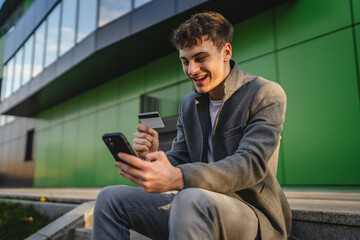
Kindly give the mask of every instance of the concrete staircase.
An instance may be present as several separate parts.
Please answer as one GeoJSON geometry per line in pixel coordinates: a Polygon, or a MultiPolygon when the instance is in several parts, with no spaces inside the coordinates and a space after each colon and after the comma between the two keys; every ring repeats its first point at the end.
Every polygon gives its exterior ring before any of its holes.
{"type": "MultiPolygon", "coordinates": [[[[334,191],[288,190],[284,189],[293,213],[293,227],[292,231],[293,239],[312,240],[338,240],[360,240],[360,192],[352,191],[334,191]]],[[[42,240],[48,239],[85,240],[91,239],[92,233],[92,217],[94,201],[87,201],[81,204],[69,206],[74,208],[28,238],[27,240],[41,239],[42,240]]],[[[133,231],[132,230],[130,240],[147,240],[149,239],[133,231]]],[[[52,205],[50,209],[56,209],[52,205]]]]}

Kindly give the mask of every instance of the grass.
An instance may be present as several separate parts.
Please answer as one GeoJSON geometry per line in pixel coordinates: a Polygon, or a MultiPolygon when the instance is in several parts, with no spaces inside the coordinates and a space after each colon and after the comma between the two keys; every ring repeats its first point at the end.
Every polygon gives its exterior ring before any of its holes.
{"type": "Polygon", "coordinates": [[[54,220],[39,213],[31,206],[23,206],[19,204],[4,202],[0,202],[0,240],[11,240],[24,239],[37,231],[48,224],[54,220]]]}

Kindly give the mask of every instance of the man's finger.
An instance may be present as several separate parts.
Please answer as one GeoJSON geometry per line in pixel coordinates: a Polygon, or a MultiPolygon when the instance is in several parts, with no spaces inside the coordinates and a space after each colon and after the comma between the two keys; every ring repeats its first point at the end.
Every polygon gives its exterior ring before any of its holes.
{"type": "Polygon", "coordinates": [[[139,169],[125,163],[119,162],[117,162],[114,164],[122,170],[135,177],[137,177],[141,176],[141,170],[139,170],[139,169]]]}
{"type": "Polygon", "coordinates": [[[140,123],[140,124],[137,125],[137,128],[138,132],[149,132],[149,127],[145,125],[140,123]]]}
{"type": "Polygon", "coordinates": [[[134,135],[135,139],[146,139],[150,142],[154,141],[153,140],[153,138],[149,133],[145,132],[136,132],[134,135]]]}
{"type": "Polygon", "coordinates": [[[120,173],[120,175],[126,178],[132,182],[139,185],[141,183],[140,179],[137,178],[129,174],[122,170],[118,173],[120,173]]]}
{"type": "MultiPolygon", "coordinates": [[[[128,164],[136,168],[140,169],[144,169],[147,164],[147,162],[140,159],[132,155],[126,154],[128,153],[118,153],[118,157],[124,161],[128,164]]],[[[120,162],[119,162],[120,164],[122,163],[120,162]]]]}
{"type": "Polygon", "coordinates": [[[150,140],[144,139],[135,138],[133,141],[133,145],[136,144],[141,145],[145,145],[150,148],[152,144],[151,142],[148,141],[150,140]]]}

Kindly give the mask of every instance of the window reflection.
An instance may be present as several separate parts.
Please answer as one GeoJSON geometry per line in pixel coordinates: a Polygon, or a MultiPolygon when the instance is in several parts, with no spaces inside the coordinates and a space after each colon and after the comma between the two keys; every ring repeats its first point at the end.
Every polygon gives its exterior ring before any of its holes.
{"type": "Polygon", "coordinates": [[[7,75],[6,79],[7,79],[6,83],[6,87],[5,98],[9,97],[11,95],[12,91],[13,74],[14,72],[14,58],[12,58],[8,63],[8,68],[7,75]]]}
{"type": "Polygon", "coordinates": [[[120,1],[116,0],[100,0],[99,19],[99,24],[98,22],[99,27],[100,27],[114,20],[114,19],[118,18],[131,11],[131,0],[124,0],[120,1]]]}
{"type": "Polygon", "coordinates": [[[47,31],[46,50],[45,67],[49,66],[49,65],[57,59],[58,47],[59,28],[60,14],[60,5],[59,3],[49,16],[47,22],[48,20],[47,27],[47,31]]]}
{"type": "Polygon", "coordinates": [[[23,59],[23,48],[21,48],[17,53],[15,57],[14,73],[13,88],[12,92],[14,92],[18,90],[20,88],[21,84],[22,73],[23,59]]]}
{"type": "Polygon", "coordinates": [[[6,92],[7,76],[8,72],[7,65],[4,65],[3,70],[2,80],[1,93],[1,101],[5,99],[6,92]]]}
{"type": "Polygon", "coordinates": [[[62,5],[62,10],[61,31],[60,52],[60,56],[64,54],[67,51],[74,46],[75,42],[75,35],[76,19],[77,5],[77,1],[73,0],[63,0],[62,5]]]}
{"type": "Polygon", "coordinates": [[[24,84],[28,82],[31,78],[32,59],[33,54],[34,36],[31,36],[27,41],[24,46],[24,58],[23,73],[23,77],[22,84],[24,84]]]}
{"type": "Polygon", "coordinates": [[[45,23],[47,22],[43,22],[40,26],[35,33],[35,42],[34,59],[33,72],[32,76],[34,77],[36,76],[42,71],[43,67],[44,50],[45,44],[44,46],[45,40],[45,23]]]}
{"type": "Polygon", "coordinates": [[[79,8],[78,25],[77,42],[79,42],[96,29],[97,8],[97,0],[79,0],[79,8]]]}
{"type": "Polygon", "coordinates": [[[134,7],[137,8],[147,3],[153,1],[151,0],[135,0],[135,2],[134,7]]]}

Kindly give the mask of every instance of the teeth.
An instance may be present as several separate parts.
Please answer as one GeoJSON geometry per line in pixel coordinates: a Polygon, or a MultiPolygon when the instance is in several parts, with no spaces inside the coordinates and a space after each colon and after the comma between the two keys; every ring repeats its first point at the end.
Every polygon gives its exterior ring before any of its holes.
{"type": "Polygon", "coordinates": [[[198,81],[202,80],[207,77],[207,74],[203,75],[194,77],[191,77],[195,80],[193,81],[198,81]]]}

